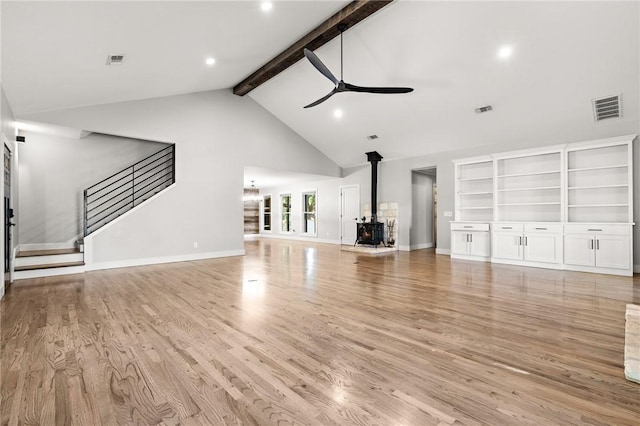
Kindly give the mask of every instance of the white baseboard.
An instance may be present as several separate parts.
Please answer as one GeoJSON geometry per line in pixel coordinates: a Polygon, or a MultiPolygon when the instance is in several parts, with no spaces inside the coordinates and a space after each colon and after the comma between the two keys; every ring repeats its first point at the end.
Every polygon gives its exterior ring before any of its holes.
{"type": "Polygon", "coordinates": [[[237,250],[210,252],[171,256],[166,256],[151,258],[144,258],[102,262],[93,262],[85,267],[87,271],[128,267],[178,262],[201,260],[224,257],[241,256],[245,255],[245,249],[237,250]]]}
{"type": "Polygon", "coordinates": [[[87,267],[83,266],[74,266],[72,267],[66,267],[45,269],[41,269],[25,271],[18,271],[14,272],[14,280],[18,280],[36,278],[56,276],[77,274],[84,273],[87,267]]]}
{"type": "Polygon", "coordinates": [[[340,245],[340,240],[325,239],[314,237],[304,237],[292,235],[270,234],[259,234],[259,238],[272,239],[280,239],[311,242],[319,243],[334,244],[340,245]]]}
{"type": "Polygon", "coordinates": [[[433,243],[423,243],[421,244],[411,245],[410,248],[410,250],[417,250],[421,249],[432,248],[433,247],[433,243]]]}
{"type": "Polygon", "coordinates": [[[407,245],[400,245],[398,246],[400,251],[411,251],[411,246],[407,245]]]}
{"type": "Polygon", "coordinates": [[[438,248],[436,248],[436,254],[439,255],[450,255],[451,253],[450,249],[438,248]]]}
{"type": "Polygon", "coordinates": [[[249,240],[255,240],[260,238],[260,234],[244,234],[244,239],[245,241],[249,240]]]}

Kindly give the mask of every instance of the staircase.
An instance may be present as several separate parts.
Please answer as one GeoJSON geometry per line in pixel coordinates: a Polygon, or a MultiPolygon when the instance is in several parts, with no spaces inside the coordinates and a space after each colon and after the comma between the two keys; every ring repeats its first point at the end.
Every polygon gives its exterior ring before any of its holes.
{"type": "MultiPolygon", "coordinates": [[[[120,217],[175,183],[175,145],[172,144],[126,168],[108,177],[84,190],[83,236],[85,237],[120,217]]],[[[82,250],[83,238],[76,241],[73,247],[65,247],[41,250],[20,250],[15,257],[13,279],[20,279],[80,273],[85,271],[84,254],[82,250]]]]}

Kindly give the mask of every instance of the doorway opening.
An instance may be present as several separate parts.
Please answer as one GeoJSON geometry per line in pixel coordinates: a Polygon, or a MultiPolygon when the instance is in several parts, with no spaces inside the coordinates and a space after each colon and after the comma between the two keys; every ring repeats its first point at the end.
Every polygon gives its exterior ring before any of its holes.
{"type": "Polygon", "coordinates": [[[437,247],[437,169],[435,166],[421,169],[412,170],[412,214],[410,238],[410,249],[413,250],[437,247]]]}

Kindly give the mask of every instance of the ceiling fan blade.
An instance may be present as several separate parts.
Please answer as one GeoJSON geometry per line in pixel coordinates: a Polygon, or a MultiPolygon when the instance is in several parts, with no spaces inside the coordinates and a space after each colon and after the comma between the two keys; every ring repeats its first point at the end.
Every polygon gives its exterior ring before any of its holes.
{"type": "Polygon", "coordinates": [[[310,104],[305,106],[304,108],[308,108],[313,107],[325,101],[335,94],[338,90],[335,87],[332,91],[323,97],[310,104]]]}
{"type": "Polygon", "coordinates": [[[349,91],[369,93],[390,94],[395,94],[408,93],[413,91],[413,88],[403,87],[366,87],[353,85],[348,83],[344,83],[345,91],[349,91]]]}
{"type": "Polygon", "coordinates": [[[305,57],[310,61],[313,66],[327,78],[333,82],[336,86],[338,84],[338,80],[331,72],[314,53],[310,50],[305,48],[304,53],[305,57]]]}

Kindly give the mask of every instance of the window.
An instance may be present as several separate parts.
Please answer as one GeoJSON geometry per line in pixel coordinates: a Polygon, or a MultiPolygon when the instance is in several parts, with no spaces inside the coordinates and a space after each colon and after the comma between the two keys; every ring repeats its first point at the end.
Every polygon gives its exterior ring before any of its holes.
{"type": "Polygon", "coordinates": [[[303,232],[304,234],[313,236],[317,235],[317,226],[316,203],[316,191],[307,191],[302,194],[303,198],[303,232]]]}
{"type": "Polygon", "coordinates": [[[263,231],[271,231],[271,195],[265,195],[263,199],[263,231]]]}
{"type": "Polygon", "coordinates": [[[282,222],[281,227],[281,231],[287,233],[292,232],[291,221],[291,194],[280,194],[281,204],[281,218],[282,222]]]}

